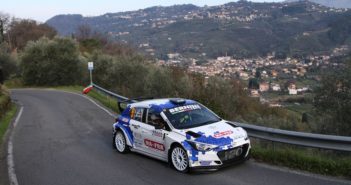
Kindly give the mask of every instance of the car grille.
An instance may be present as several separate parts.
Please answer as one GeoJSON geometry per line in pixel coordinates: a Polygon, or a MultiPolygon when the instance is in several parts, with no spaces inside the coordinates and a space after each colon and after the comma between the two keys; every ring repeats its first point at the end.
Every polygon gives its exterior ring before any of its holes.
{"type": "Polygon", "coordinates": [[[240,160],[244,158],[249,146],[250,145],[246,144],[244,145],[227,150],[221,151],[217,153],[217,154],[219,158],[222,162],[223,164],[235,162],[240,160]],[[240,152],[241,149],[241,154],[240,152]]]}

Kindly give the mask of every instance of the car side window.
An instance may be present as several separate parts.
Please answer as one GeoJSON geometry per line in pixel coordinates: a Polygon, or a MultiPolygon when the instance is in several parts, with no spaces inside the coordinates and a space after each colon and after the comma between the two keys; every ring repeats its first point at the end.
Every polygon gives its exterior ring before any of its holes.
{"type": "Polygon", "coordinates": [[[140,108],[134,107],[135,108],[131,108],[130,112],[130,116],[132,120],[133,119],[140,122],[145,122],[144,110],[145,110],[144,108],[140,108]]]}
{"type": "Polygon", "coordinates": [[[156,127],[154,128],[161,129],[165,129],[167,125],[167,124],[163,119],[159,113],[154,110],[155,109],[150,108],[148,111],[147,118],[147,124],[154,126],[156,127]]]}

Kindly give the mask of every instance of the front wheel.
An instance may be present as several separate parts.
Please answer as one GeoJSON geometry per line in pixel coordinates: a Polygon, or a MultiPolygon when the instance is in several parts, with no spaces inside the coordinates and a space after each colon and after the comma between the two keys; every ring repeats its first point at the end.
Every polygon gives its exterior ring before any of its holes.
{"type": "Polygon", "coordinates": [[[121,131],[117,131],[117,132],[114,139],[114,143],[116,148],[119,153],[126,153],[130,150],[129,149],[126,143],[126,139],[123,132],[121,131]]]}
{"type": "Polygon", "coordinates": [[[184,173],[188,172],[189,168],[189,162],[188,158],[187,153],[183,148],[179,146],[175,146],[172,150],[171,154],[171,158],[172,166],[178,171],[184,173]]]}

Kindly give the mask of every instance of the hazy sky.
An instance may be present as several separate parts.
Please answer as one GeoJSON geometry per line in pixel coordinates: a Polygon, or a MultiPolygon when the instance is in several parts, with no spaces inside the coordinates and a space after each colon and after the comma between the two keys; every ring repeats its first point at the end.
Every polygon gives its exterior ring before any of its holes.
{"type": "MultiPolygon", "coordinates": [[[[135,10],[159,5],[166,6],[177,4],[194,4],[199,6],[208,5],[218,5],[237,0],[166,0],[126,0],[122,1],[114,0],[3,0],[0,7],[0,12],[3,12],[19,18],[28,18],[43,22],[57,14],[82,14],[85,16],[94,16],[103,14],[109,12],[113,13],[117,12],[135,10]]],[[[257,2],[278,1],[283,1],[281,0],[252,0],[257,2]]]]}

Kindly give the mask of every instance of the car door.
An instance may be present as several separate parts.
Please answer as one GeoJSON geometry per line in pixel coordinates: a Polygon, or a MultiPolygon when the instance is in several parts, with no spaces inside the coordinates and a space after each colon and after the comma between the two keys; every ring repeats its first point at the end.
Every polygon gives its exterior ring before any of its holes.
{"type": "Polygon", "coordinates": [[[138,150],[145,151],[144,140],[144,131],[146,116],[147,109],[140,107],[132,107],[130,111],[130,119],[131,117],[130,124],[130,128],[133,134],[133,148],[138,150]]]}
{"type": "Polygon", "coordinates": [[[144,146],[146,150],[148,153],[158,157],[166,159],[167,155],[165,143],[165,134],[169,134],[167,130],[164,129],[167,127],[159,128],[155,125],[159,124],[150,118],[153,116],[157,116],[160,120],[158,121],[162,122],[163,121],[165,125],[166,123],[160,115],[160,114],[151,108],[149,109],[148,109],[146,121],[148,123],[142,126],[142,127],[144,138],[144,146]]]}

